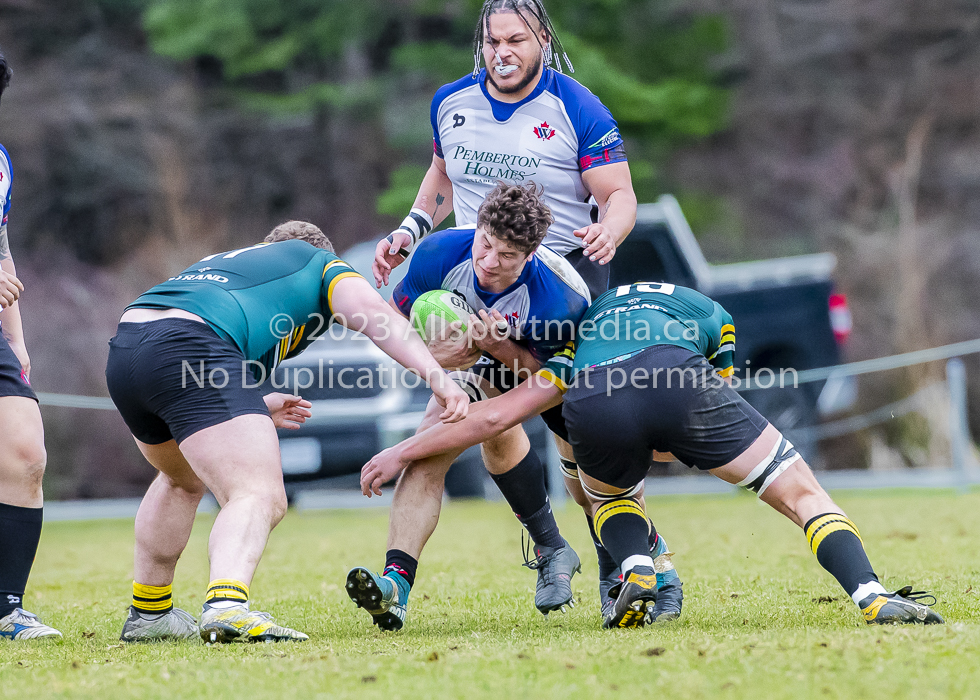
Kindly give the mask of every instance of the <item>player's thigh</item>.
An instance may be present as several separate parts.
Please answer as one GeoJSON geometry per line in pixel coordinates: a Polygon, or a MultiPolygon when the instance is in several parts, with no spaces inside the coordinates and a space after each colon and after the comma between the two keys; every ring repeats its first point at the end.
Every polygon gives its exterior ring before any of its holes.
{"type": "Polygon", "coordinates": [[[173,439],[159,444],[148,444],[134,439],[140,451],[150,464],[168,480],[170,485],[184,490],[190,493],[203,493],[205,486],[202,480],[197,476],[173,439]]]}
{"type": "Polygon", "coordinates": [[[278,439],[273,420],[267,415],[245,414],[195,432],[180,442],[179,448],[193,471],[214,494],[220,505],[234,498],[246,495],[256,495],[279,501],[285,499],[278,439]]]}
{"type": "Polygon", "coordinates": [[[42,420],[37,401],[32,399],[20,396],[0,396],[0,433],[3,437],[0,446],[0,479],[10,472],[22,472],[27,468],[43,471],[46,458],[42,420]]]}
{"type": "Polygon", "coordinates": [[[829,507],[837,508],[817,481],[809,467],[793,447],[775,427],[769,424],[752,444],[741,454],[725,465],[711,470],[713,474],[727,482],[743,486],[757,494],[761,500],[796,522],[807,508],[806,501],[812,503],[814,508],[823,512],[829,507]]]}

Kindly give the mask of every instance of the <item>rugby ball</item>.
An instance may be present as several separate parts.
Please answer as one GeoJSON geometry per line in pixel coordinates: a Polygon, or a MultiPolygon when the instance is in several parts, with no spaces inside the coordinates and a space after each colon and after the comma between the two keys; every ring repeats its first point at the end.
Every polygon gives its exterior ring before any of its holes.
{"type": "Polygon", "coordinates": [[[455,321],[462,322],[461,331],[465,332],[467,328],[468,318],[474,311],[462,296],[453,292],[445,290],[433,290],[420,295],[411,308],[410,319],[413,326],[422,338],[426,339],[426,329],[428,321],[431,317],[435,316],[443,320],[447,325],[455,321]]]}

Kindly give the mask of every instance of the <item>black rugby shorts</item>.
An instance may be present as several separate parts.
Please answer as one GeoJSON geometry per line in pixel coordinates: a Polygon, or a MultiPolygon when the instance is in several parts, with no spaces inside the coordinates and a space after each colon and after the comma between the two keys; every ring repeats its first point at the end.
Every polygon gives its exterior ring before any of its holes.
{"type": "Polygon", "coordinates": [[[580,371],[564,397],[563,414],[578,465],[587,475],[604,483],[621,488],[631,487],[644,478],[652,463],[652,451],[671,452],[687,466],[707,470],[723,466],[741,455],[761,435],[768,421],[720,378],[702,355],[673,345],[655,345],[621,362],[580,371]]]}
{"type": "Polygon", "coordinates": [[[6,338],[0,332],[0,396],[18,396],[32,399],[37,401],[37,397],[23,371],[22,365],[10,346],[6,338]]]}
{"type": "Polygon", "coordinates": [[[260,390],[244,363],[244,356],[234,344],[220,337],[207,324],[187,319],[169,318],[142,323],[120,323],[115,337],[111,339],[106,378],[110,396],[135,438],[146,444],[160,444],[175,438],[178,444],[196,432],[246,414],[269,414],[260,390]]]}

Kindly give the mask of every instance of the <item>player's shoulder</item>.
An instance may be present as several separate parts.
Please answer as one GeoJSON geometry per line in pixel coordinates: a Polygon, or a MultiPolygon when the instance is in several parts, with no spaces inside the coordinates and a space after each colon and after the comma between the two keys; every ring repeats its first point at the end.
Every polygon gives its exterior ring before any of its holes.
{"type": "Polygon", "coordinates": [[[573,78],[549,68],[547,69],[543,78],[545,91],[559,98],[569,111],[583,110],[609,113],[608,109],[604,106],[600,99],[585,86],[573,78]]]}
{"type": "Polygon", "coordinates": [[[475,76],[472,74],[467,74],[457,80],[442,86],[436,91],[432,101],[432,108],[434,112],[445,100],[451,96],[469,89],[474,89],[480,93],[480,76],[475,76]]]}
{"type": "Polygon", "coordinates": [[[535,274],[528,287],[534,314],[544,318],[580,318],[586,311],[589,306],[591,298],[586,284],[581,276],[564,257],[543,245],[534,252],[535,274]]]}
{"type": "Polygon", "coordinates": [[[412,257],[412,264],[436,267],[452,267],[470,255],[475,231],[474,227],[453,227],[429,234],[419,243],[412,257]]]}

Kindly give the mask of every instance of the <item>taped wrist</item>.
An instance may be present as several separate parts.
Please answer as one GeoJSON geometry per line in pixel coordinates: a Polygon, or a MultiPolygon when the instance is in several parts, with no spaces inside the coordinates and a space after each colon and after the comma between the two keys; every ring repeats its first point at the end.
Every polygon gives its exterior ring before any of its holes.
{"type": "Polygon", "coordinates": [[[393,243],[393,233],[402,231],[410,235],[412,240],[408,247],[402,248],[399,252],[403,257],[407,257],[417,244],[426,235],[432,230],[433,226],[432,218],[423,210],[417,208],[413,208],[397,229],[386,238],[391,243],[393,243]]]}

